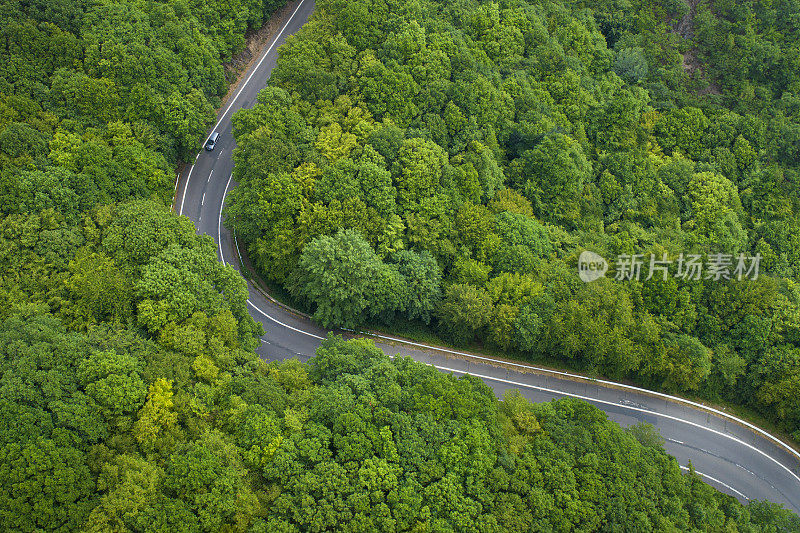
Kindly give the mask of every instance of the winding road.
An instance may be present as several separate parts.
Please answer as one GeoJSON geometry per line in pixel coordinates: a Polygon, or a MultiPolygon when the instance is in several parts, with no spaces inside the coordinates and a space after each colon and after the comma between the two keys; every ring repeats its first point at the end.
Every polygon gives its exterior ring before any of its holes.
{"type": "MultiPolygon", "coordinates": [[[[516,388],[533,401],[538,402],[568,396],[580,398],[594,404],[623,426],[644,422],[654,425],[666,440],[665,448],[685,470],[690,460],[696,470],[709,484],[744,501],[754,499],[777,502],[800,514],[800,453],[759,429],[724,413],[669,396],[615,383],[536,368],[530,366],[381,337],[374,337],[378,346],[390,355],[401,354],[435,366],[442,371],[458,374],[468,373],[481,378],[501,396],[506,389],[516,388]]],[[[314,0],[302,0],[293,10],[280,31],[247,73],[239,89],[221,111],[214,129],[221,134],[214,152],[201,151],[193,164],[182,173],[177,182],[174,210],[194,221],[199,233],[211,235],[217,242],[220,259],[238,269],[237,249],[231,235],[222,224],[222,208],[227,194],[235,184],[232,180],[234,139],[231,130],[231,117],[237,109],[252,107],[259,92],[266,84],[277,58],[277,49],[287,36],[297,31],[310,17],[315,7],[314,0]]],[[[258,353],[268,360],[297,357],[304,361],[310,358],[327,332],[306,318],[279,305],[249,281],[250,297],[248,304],[251,315],[264,325],[265,332],[258,353]]]]}

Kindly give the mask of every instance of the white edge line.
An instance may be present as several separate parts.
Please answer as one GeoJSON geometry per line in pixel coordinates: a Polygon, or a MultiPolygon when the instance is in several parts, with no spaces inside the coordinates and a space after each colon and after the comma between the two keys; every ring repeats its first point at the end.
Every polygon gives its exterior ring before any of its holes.
{"type": "MultiPolygon", "coordinates": [[[[712,412],[723,418],[727,418],[735,421],[779,444],[799,459],[800,454],[781,440],[758,427],[738,418],[713,408],[692,401],[662,393],[625,384],[604,380],[588,378],[566,372],[547,369],[489,358],[437,347],[373,333],[357,332],[361,334],[454,354],[461,355],[489,362],[500,363],[562,376],[586,380],[605,385],[609,385],[652,395],[687,404],[700,409],[712,412]]],[[[800,483],[800,477],[782,463],[759,449],[731,435],[686,420],[652,411],[619,404],[554,390],[497,378],[476,374],[469,372],[469,374],[507,383],[578,398],[643,412],[683,422],[725,437],[740,443],[768,458],[785,470],[800,483]]],[[[280,325],[300,333],[319,339],[325,338],[290,326],[275,319],[260,309],[248,300],[249,304],[267,318],[280,325]]],[[[440,369],[464,374],[468,372],[432,365],[440,369]]],[[[218,222],[218,241],[220,241],[220,226],[218,222]]],[[[220,242],[219,251],[223,261],[222,248],[220,242]]],[[[225,198],[223,194],[223,204],[225,198]]]]}
{"type": "Polygon", "coordinates": [[[655,391],[621,383],[572,374],[571,373],[485,357],[440,347],[433,346],[375,333],[359,331],[360,334],[443,352],[464,356],[474,359],[522,368],[535,371],[588,381],[601,384],[608,385],[651,395],[690,405],[703,410],[711,412],[721,417],[732,420],[746,427],[776,443],[787,450],[798,459],[800,459],[800,453],[796,450],[781,440],[760,428],[744,420],[714,408],[686,399],[655,391]]]}
{"type": "MultiPolygon", "coordinates": [[[[442,371],[446,371],[464,375],[469,375],[483,379],[501,382],[523,388],[534,389],[544,392],[577,398],[586,401],[604,404],[644,413],[684,423],[710,432],[738,443],[765,457],[782,468],[800,483],[800,478],[790,469],[766,453],[744,441],[733,436],[696,423],[673,416],[645,409],[623,405],[612,402],[557,390],[508,380],[501,378],[468,372],[432,364],[429,365],[442,371]]],[[[324,337],[290,326],[270,316],[248,299],[246,303],[270,320],[293,331],[318,339],[324,340],[324,337]]],[[[734,488],[715,478],[695,471],[700,475],[727,488],[748,500],[749,498],[734,488]]]]}
{"type": "MultiPolygon", "coordinates": [[[[273,48],[305,1],[301,0],[296,8],[283,27],[251,72],[217,122],[207,138],[205,142],[207,142],[211,135],[218,127],[251,79],[273,48]]],[[[194,165],[192,165],[188,174],[183,194],[179,215],[182,215],[186,194],[194,165]]],[[[201,152],[198,152],[195,161],[198,159],[201,152]]]]}
{"type": "MultiPolygon", "coordinates": [[[[482,379],[495,381],[517,386],[523,388],[534,389],[553,394],[572,397],[586,401],[614,406],[676,421],[710,432],[738,443],[765,457],[786,471],[800,483],[800,478],[793,471],[765,452],[750,444],[732,435],[712,429],[697,423],[666,414],[644,409],[581,395],[523,383],[496,377],[473,373],[432,364],[429,365],[443,371],[447,371],[463,375],[468,374],[482,379]]],[[[267,314],[248,299],[247,303],[267,318],[276,323],[291,330],[319,339],[324,340],[324,337],[295,328],[280,321],[267,314]]],[[[711,480],[718,481],[708,476],[711,480]]]]}
{"type": "MultiPolygon", "coordinates": [[[[746,500],[750,502],[750,498],[745,495],[741,492],[729,485],[707,474],[694,470],[694,473],[702,477],[704,477],[724,487],[737,494],[746,500]]],[[[690,470],[687,466],[679,465],[680,469],[688,472],[690,470]]]]}
{"type": "MultiPolygon", "coordinates": [[[[467,374],[487,380],[502,382],[524,388],[535,389],[545,392],[578,398],[586,401],[604,404],[640,412],[684,423],[729,439],[742,445],[754,451],[770,460],[786,471],[800,483],[800,477],[784,464],[758,448],[732,435],[686,420],[670,415],[649,410],[547,388],[450,368],[431,364],[436,369],[462,374],[467,374]]],[[[687,403],[699,408],[708,410],[737,421],[781,444],[795,455],[800,457],[794,450],[775,437],[755,426],[725,413],[698,403],[649,390],[604,380],[590,380],[599,383],[622,387],[627,389],[650,394],[687,403]]],[[[506,364],[504,361],[468,354],[456,351],[403,340],[377,334],[366,333],[366,335],[403,342],[409,344],[476,358],[506,364]]],[[[290,326],[274,318],[259,308],[248,299],[247,303],[268,319],[282,326],[294,331],[324,341],[324,337],[290,326]]],[[[218,242],[220,257],[225,265],[221,242],[221,223],[222,209],[231,179],[230,177],[223,196],[218,223],[218,242]]],[[[586,379],[588,378],[564,372],[545,369],[541,370],[559,375],[586,379]]],[[[506,363],[514,366],[539,370],[535,367],[514,363],[506,363]]]]}
{"type": "Polygon", "coordinates": [[[246,303],[270,320],[284,327],[299,333],[318,339],[325,340],[325,337],[320,336],[297,328],[293,327],[278,320],[269,315],[255,305],[252,301],[248,299],[246,303]]]}
{"type": "Polygon", "coordinates": [[[189,184],[192,173],[193,172],[194,164],[189,167],[190,168],[184,188],[180,209],[178,214],[181,215],[184,207],[185,199],[189,184]]]}
{"type": "Polygon", "coordinates": [[[301,0],[300,4],[296,8],[281,30],[277,35],[269,47],[263,55],[246,80],[242,85],[236,95],[231,101],[229,105],[219,119],[215,125],[212,134],[216,129],[230,110],[246,86],[249,84],[250,80],[259,68],[277,42],[293,19],[296,14],[302,6],[305,0],[301,0]]]}
{"type": "MultiPolygon", "coordinates": [[[[752,449],[768,458],[783,468],[793,476],[800,481],[800,479],[790,470],[770,456],[745,442],[734,437],[711,429],[695,423],[670,416],[643,409],[636,408],[628,406],[620,406],[629,409],[644,412],[686,423],[715,433],[727,438],[729,438],[752,449]]],[[[618,404],[601,400],[530,385],[515,382],[508,380],[475,374],[468,374],[476,377],[498,381],[519,386],[526,388],[531,388],[567,396],[575,397],[579,399],[595,402],[618,406],[618,404]]],[[[288,325],[272,317],[263,311],[248,299],[247,303],[268,319],[286,328],[311,337],[324,340],[323,337],[310,333],[288,325]]],[[[728,489],[748,501],[751,501],[748,497],[738,490],[731,486],[711,476],[695,470],[696,474],[720,485],[728,489]]],[[[461,374],[466,374],[465,372],[431,364],[430,365],[439,370],[448,371],[461,374]]],[[[690,469],[682,465],[679,465],[682,470],[688,471],[690,469]]],[[[262,342],[266,342],[262,338],[262,342]]]]}
{"type": "Polygon", "coordinates": [[[231,173],[225,187],[220,205],[220,209],[218,219],[218,235],[217,233],[218,248],[220,259],[225,266],[226,264],[222,250],[221,239],[221,224],[222,212],[224,205],[227,193],[232,177],[232,173],[231,173]]]}
{"type": "Polygon", "coordinates": [[[515,381],[453,369],[436,365],[431,365],[438,369],[459,374],[468,374],[486,380],[496,381],[521,387],[535,389],[553,394],[558,394],[564,396],[568,396],[594,403],[599,403],[640,412],[658,417],[669,419],[675,421],[684,423],[729,439],[746,447],[765,457],[776,464],[787,472],[796,480],[800,483],[800,477],[789,468],[765,452],[750,444],[732,435],[704,426],[701,424],[670,415],[636,407],[623,405],[608,401],[589,397],[577,394],[559,391],[554,389],[516,382],[515,381]]]}
{"type": "MultiPolygon", "coordinates": [[[[582,379],[644,393],[684,403],[735,421],[779,444],[800,460],[800,453],[762,429],[739,418],[699,403],[658,392],[620,383],[590,378],[573,374],[488,358],[466,353],[376,334],[367,333],[371,336],[421,347],[469,357],[481,360],[516,366],[568,377],[582,379]]],[[[622,406],[628,409],[640,411],[686,423],[736,441],[763,455],[777,464],[800,482],[800,478],[786,466],[759,449],[735,437],[689,421],[663,414],[627,406],[622,406]]],[[[216,130],[233,105],[301,7],[305,0],[301,0],[299,4],[230,103],[215,125],[212,133],[216,130]]],[[[615,403],[580,396],[491,377],[472,374],[479,377],[560,394],[596,402],[619,406],[615,403]]],[[[325,338],[285,324],[266,314],[248,299],[247,303],[271,320],[294,331],[319,339],[325,338]]],[[[182,214],[185,198],[193,168],[192,165],[185,185],[179,214],[182,214]]],[[[232,175],[226,185],[221,204],[222,209],[232,175]]],[[[221,242],[217,242],[221,260],[225,265],[221,242]]],[[[222,211],[220,211],[218,222],[218,241],[219,241],[222,211]]],[[[440,369],[460,373],[465,372],[432,365],[440,369]]]]}

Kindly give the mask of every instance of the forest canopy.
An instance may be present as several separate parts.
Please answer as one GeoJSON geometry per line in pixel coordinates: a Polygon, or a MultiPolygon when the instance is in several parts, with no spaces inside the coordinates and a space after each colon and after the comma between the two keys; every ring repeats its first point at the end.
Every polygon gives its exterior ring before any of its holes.
{"type": "MultiPolygon", "coordinates": [[[[366,340],[326,339],[311,362],[265,362],[255,352],[264,329],[246,312],[247,284],[231,266],[218,262],[214,242],[168,208],[176,165],[193,155],[230,82],[226,63],[244,48],[247,31],[258,29],[283,0],[186,1],[182,0],[8,0],[0,3],[0,256],[0,531],[460,531],[577,530],[787,531],[800,529],[797,517],[767,501],[742,504],[681,470],[651,426],[623,429],[584,401],[568,400],[533,405],[515,392],[500,400],[477,378],[447,375],[409,359],[390,358],[366,340]]],[[[796,178],[795,27],[782,21],[798,7],[782,1],[749,12],[729,3],[696,10],[692,51],[706,73],[681,71],[675,53],[688,45],[663,31],[687,11],[681,2],[643,6],[354,1],[320,2],[313,22],[282,49],[278,70],[253,111],[236,115],[238,187],[230,214],[259,269],[270,272],[325,323],[358,325],[367,320],[427,324],[456,343],[478,339],[532,357],[549,356],[658,386],[713,395],[742,393],[791,430],[796,423],[797,353],[793,182],[796,178]],[[772,276],[754,283],[649,285],[575,282],[574,257],[589,241],[601,252],[700,244],[723,237],[743,250],[762,252],[772,276]],[[744,44],[759,50],[758,61],[744,65],[735,48],[744,44]],[[574,343],[581,334],[605,340],[591,347],[574,343]],[[721,30],[735,34],[733,45],[718,40],[721,30]],[[710,194],[691,194],[698,183],[710,194]]]]}
{"type": "MultiPolygon", "coordinates": [[[[246,312],[247,285],[231,266],[217,262],[215,244],[206,236],[198,236],[191,222],[148,200],[88,210],[78,224],[70,224],[56,211],[10,215],[0,222],[0,298],[10,303],[0,311],[0,529],[22,531],[372,531],[493,531],[598,529],[602,523],[624,531],[639,529],[774,531],[800,527],[797,517],[774,504],[753,501],[746,506],[704,484],[696,474],[684,475],[676,460],[664,453],[657,430],[645,425],[624,430],[599,410],[577,399],[534,405],[515,392],[500,401],[481,379],[449,375],[407,358],[391,359],[369,341],[328,338],[307,365],[295,360],[268,364],[253,352],[262,329],[246,312]]],[[[436,261],[424,254],[399,257],[397,272],[413,281],[436,261]]]]}
{"type": "Polygon", "coordinates": [[[756,502],[746,506],[702,483],[695,474],[683,475],[676,461],[661,449],[659,435],[645,425],[623,430],[598,409],[574,399],[534,405],[515,392],[499,403],[490,388],[477,378],[457,378],[406,358],[390,359],[368,340],[348,341],[333,337],[324,342],[311,362],[266,363],[250,352],[207,349],[199,355],[168,349],[125,330],[94,328],[88,333],[68,332],[53,316],[37,315],[3,321],[0,336],[0,525],[4,530],[91,531],[429,531],[616,530],[620,531],[681,530],[787,531],[798,526],[798,518],[772,504],[756,502]]]}
{"type": "Polygon", "coordinates": [[[295,301],[327,326],[367,326],[432,333],[455,345],[479,345],[669,391],[748,405],[800,440],[800,271],[800,47],[800,6],[795,0],[685,3],[681,1],[584,2],[504,0],[499,2],[459,1],[319,0],[314,18],[282,47],[276,69],[254,108],[234,116],[236,180],[226,216],[262,277],[287,288],[295,301]],[[760,257],[760,276],[677,278],[674,263],[668,276],[617,281],[609,276],[588,284],[578,279],[577,259],[587,249],[609,260],[619,257],[714,256],[745,257],[760,257]]]}
{"type": "Polygon", "coordinates": [[[0,71],[0,215],[53,208],[69,216],[101,204],[136,198],[156,198],[167,203],[173,191],[175,165],[193,155],[229,84],[223,64],[244,48],[246,30],[259,28],[285,0],[235,0],[223,2],[186,2],[182,0],[147,2],[124,0],[93,2],[85,0],[41,0],[26,2],[14,0],[0,2],[0,40],[4,45],[0,71]]]}

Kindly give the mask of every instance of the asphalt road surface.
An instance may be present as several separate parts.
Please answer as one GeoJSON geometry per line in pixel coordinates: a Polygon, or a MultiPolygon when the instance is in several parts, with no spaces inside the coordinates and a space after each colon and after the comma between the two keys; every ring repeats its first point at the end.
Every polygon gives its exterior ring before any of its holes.
{"type": "MultiPolygon", "coordinates": [[[[594,404],[623,426],[644,422],[654,425],[666,440],[665,447],[685,469],[690,460],[695,469],[711,485],[744,501],[748,499],[764,499],[783,504],[796,513],[800,513],[800,454],[762,432],[730,417],[661,395],[605,382],[583,379],[511,365],[500,366],[486,359],[433,348],[378,339],[377,345],[391,355],[402,354],[433,365],[445,372],[468,373],[480,377],[500,395],[507,389],[516,388],[534,402],[569,396],[578,397],[594,404]]],[[[238,269],[237,251],[231,235],[221,224],[221,211],[227,192],[236,185],[231,178],[233,163],[231,156],[235,143],[231,133],[231,116],[238,109],[252,107],[260,90],[265,86],[276,61],[278,47],[307,21],[314,9],[314,0],[303,0],[295,9],[275,39],[254,64],[237,93],[221,111],[214,129],[221,134],[214,152],[200,151],[195,162],[178,179],[174,210],[194,220],[199,232],[210,235],[217,241],[220,259],[238,269]]],[[[297,357],[304,361],[312,355],[327,331],[305,318],[278,305],[250,283],[249,309],[252,316],[264,324],[265,333],[258,354],[269,360],[297,357]]]]}

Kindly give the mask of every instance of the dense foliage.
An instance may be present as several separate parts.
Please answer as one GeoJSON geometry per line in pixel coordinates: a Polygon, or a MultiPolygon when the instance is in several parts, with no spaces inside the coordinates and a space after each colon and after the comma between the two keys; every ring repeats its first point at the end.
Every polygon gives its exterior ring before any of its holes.
{"type": "Polygon", "coordinates": [[[245,304],[248,293],[246,283],[231,266],[218,262],[215,244],[210,237],[197,235],[193,224],[186,218],[174,216],[157,203],[142,201],[98,208],[84,214],[81,223],[69,224],[54,210],[8,216],[0,221],[0,297],[5,303],[0,309],[0,321],[14,315],[47,312],[60,319],[69,329],[83,331],[102,324],[136,327],[174,350],[199,356],[205,349],[242,348],[253,351],[261,327],[248,315],[245,304]]]}
{"type": "MultiPolygon", "coordinates": [[[[351,531],[690,530],[780,531],[800,528],[795,516],[767,502],[742,505],[681,471],[649,426],[623,430],[594,408],[577,400],[532,405],[516,394],[501,402],[477,379],[448,376],[407,359],[391,360],[366,341],[327,340],[311,363],[265,363],[253,353],[262,331],[246,310],[247,285],[231,267],[218,263],[214,243],[167,209],[175,163],[192,154],[227,86],[222,63],[242,48],[245,30],[257,27],[283,1],[235,0],[226,2],[13,0],[0,2],[0,33],[6,48],[0,67],[0,531],[351,531]]],[[[277,89],[263,97],[257,116],[240,115],[238,127],[249,121],[253,132],[293,104],[281,128],[244,142],[250,163],[272,186],[256,189],[272,216],[262,227],[240,212],[253,240],[268,226],[284,242],[260,240],[264,253],[286,253],[275,272],[327,322],[356,325],[368,313],[389,323],[397,317],[438,325],[465,342],[488,325],[491,342],[514,337],[520,299],[539,298],[539,307],[525,307],[525,318],[542,332],[548,326],[535,312],[557,300],[530,273],[565,253],[575,237],[533,213],[530,201],[506,188],[506,163],[494,145],[466,135],[461,152],[449,154],[444,143],[408,129],[420,110],[413,75],[371,56],[362,67],[373,107],[381,100],[387,120],[374,127],[377,112],[334,97],[351,82],[331,73],[330,55],[307,38],[293,41],[284,55],[309,59],[306,71],[320,95],[301,98],[277,89]],[[477,259],[453,236],[458,230],[476,241],[497,233],[492,260],[477,259]],[[361,204],[378,229],[371,233],[351,220],[361,204]],[[441,184],[469,181],[470,205],[441,184]],[[300,234],[290,233],[297,207],[307,211],[300,234]],[[304,122],[322,108],[323,133],[304,122]],[[300,163],[312,145],[318,159],[300,163]],[[421,201],[429,211],[412,214],[421,201]],[[323,193],[324,203],[308,202],[323,193]]],[[[350,3],[348,20],[361,26],[358,46],[376,48],[389,26],[374,25],[369,13],[388,24],[399,23],[406,8],[350,3]]],[[[565,126],[551,149],[568,151],[558,160],[592,178],[594,159],[585,157],[565,126]]],[[[650,48],[620,54],[619,67],[641,82],[650,48]]],[[[467,118],[454,102],[442,117],[481,132],[487,117],[467,118]]],[[[675,349],[708,350],[688,332],[674,337],[675,349]]],[[[448,63],[458,45],[416,65],[417,70],[448,63]]],[[[495,98],[494,74],[472,80],[487,91],[479,98],[495,98]]],[[[329,46],[353,60],[347,40],[336,36],[329,46]]],[[[563,202],[551,186],[538,189],[542,202],[563,202]]],[[[775,284],[771,294],[791,309],[782,286],[775,284]]],[[[278,77],[290,84],[293,73],[284,65],[278,77]]],[[[530,162],[552,171],[541,153],[530,162]]],[[[398,48],[398,62],[417,52],[398,48]]],[[[532,328],[524,342],[540,346],[532,328]]],[[[568,202],[558,209],[575,216],[568,202]]],[[[736,345],[728,353],[736,368],[736,345]]]]}
{"type": "MultiPolygon", "coordinates": [[[[217,262],[214,242],[197,234],[190,222],[147,200],[92,209],[73,225],[55,210],[11,215],[0,221],[0,310],[0,529],[22,531],[318,531],[334,528],[353,531],[542,530],[669,528],[704,530],[735,526],[744,532],[796,527],[797,518],[773,505],[755,502],[746,507],[681,471],[676,461],[664,453],[657,433],[643,426],[626,432],[588,404],[572,400],[534,406],[516,394],[500,402],[478,378],[455,378],[408,359],[391,360],[368,341],[327,340],[308,366],[295,361],[266,364],[252,352],[261,329],[245,311],[246,284],[232,268],[217,262]]],[[[391,271],[416,288],[432,257],[400,255],[391,271]]],[[[420,313],[431,312],[420,300],[408,300],[420,313]]],[[[345,231],[330,241],[345,243],[353,236],[345,231]]]]}
{"type": "Polygon", "coordinates": [[[49,314],[7,318],[0,331],[0,526],[3,530],[102,531],[472,531],[573,530],[648,531],[655,529],[765,531],[798,527],[798,518],[769,504],[758,503],[745,507],[680,470],[677,462],[662,451],[658,436],[644,426],[624,431],[597,409],[577,400],[532,405],[516,393],[499,402],[479,379],[452,377],[409,359],[391,360],[368,341],[327,340],[308,366],[295,361],[266,364],[251,353],[211,345],[197,352],[177,351],[144,339],[124,328],[96,327],[85,334],[68,332],[49,314]]]}
{"type": "Polygon", "coordinates": [[[4,43],[0,72],[0,215],[54,208],[65,214],[75,214],[100,203],[152,196],[166,201],[171,197],[175,162],[193,155],[228,85],[222,63],[244,48],[246,29],[260,27],[269,15],[286,0],[234,0],[223,2],[186,2],[182,0],[93,2],[81,0],[0,1],[0,42],[4,43]]]}
{"type": "Polygon", "coordinates": [[[637,0],[627,2],[378,0],[319,0],[314,19],[282,48],[278,66],[254,108],[235,115],[236,165],[229,219],[261,274],[285,287],[325,325],[430,323],[433,331],[459,345],[479,341],[532,359],[553,361],[658,388],[748,404],[800,439],[800,196],[800,6],[795,0],[694,2],[637,0]],[[679,279],[673,276],[626,281],[604,278],[587,285],[577,277],[577,256],[587,248],[612,261],[621,254],[676,258],[681,254],[761,254],[758,280],[679,279]]]}

